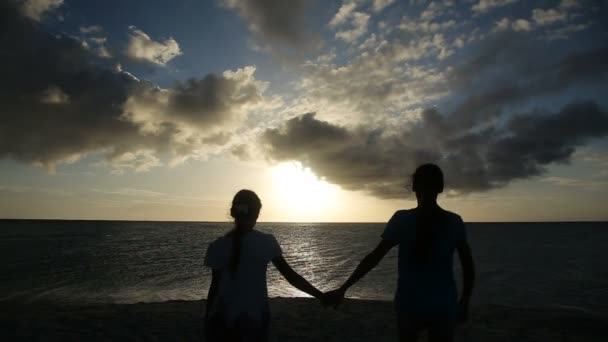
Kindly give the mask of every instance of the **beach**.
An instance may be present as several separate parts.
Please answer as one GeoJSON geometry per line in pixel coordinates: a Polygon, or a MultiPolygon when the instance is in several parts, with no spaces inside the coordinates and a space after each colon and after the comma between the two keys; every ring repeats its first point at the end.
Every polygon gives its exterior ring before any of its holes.
{"type": "MultiPolygon", "coordinates": [[[[4,341],[115,341],[119,340],[142,341],[203,341],[204,300],[194,301],[171,301],[158,303],[63,305],[39,303],[30,304],[5,302],[1,304],[0,323],[4,341]]],[[[271,341],[396,341],[395,316],[390,301],[347,299],[339,309],[323,309],[316,300],[308,298],[272,298],[270,302],[272,314],[271,341]]],[[[608,317],[600,315],[582,312],[575,308],[563,308],[547,310],[495,306],[472,307],[469,322],[458,330],[458,341],[608,341],[608,317]]]]}

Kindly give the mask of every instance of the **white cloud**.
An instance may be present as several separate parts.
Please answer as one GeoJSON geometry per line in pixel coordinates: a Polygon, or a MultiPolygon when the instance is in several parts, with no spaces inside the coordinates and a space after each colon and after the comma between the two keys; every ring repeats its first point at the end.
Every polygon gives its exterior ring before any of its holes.
{"type": "Polygon", "coordinates": [[[26,0],[22,2],[21,7],[24,15],[36,21],[40,21],[42,17],[46,12],[51,11],[58,8],[63,4],[63,0],[26,0]]]}
{"type": "Polygon", "coordinates": [[[47,88],[42,95],[41,99],[40,99],[42,103],[49,104],[64,104],[69,103],[69,96],[63,92],[60,88],[55,86],[50,86],[52,87],[47,88]]]}
{"type": "MultiPolygon", "coordinates": [[[[109,165],[112,169],[111,173],[117,175],[123,174],[127,170],[131,170],[135,172],[146,172],[151,170],[151,169],[162,165],[159,158],[156,155],[155,151],[151,150],[140,150],[133,152],[127,152],[113,158],[109,161],[109,165]]],[[[142,196],[142,193],[137,194],[142,196]]]]}
{"type": "Polygon", "coordinates": [[[399,25],[399,29],[415,32],[436,32],[446,30],[452,28],[456,26],[456,21],[452,19],[442,22],[434,22],[423,20],[419,21],[411,20],[405,18],[399,25]]]}
{"type": "Polygon", "coordinates": [[[567,20],[567,13],[554,9],[549,9],[545,10],[541,9],[533,9],[532,17],[537,24],[543,26],[552,24],[558,22],[567,20]]]}
{"type": "Polygon", "coordinates": [[[572,8],[579,7],[580,5],[580,3],[576,0],[562,0],[560,3],[559,7],[562,8],[572,8]]]}
{"type": "Polygon", "coordinates": [[[112,55],[108,49],[108,48],[102,45],[95,49],[94,50],[95,54],[100,57],[105,58],[111,58],[112,56],[112,55]]]}
{"type": "Polygon", "coordinates": [[[409,36],[401,34],[388,37],[381,32],[370,34],[368,38],[358,46],[358,56],[351,60],[338,65],[335,59],[330,62],[311,61],[305,65],[301,73],[303,76],[296,89],[302,94],[294,105],[289,107],[289,113],[317,112],[320,117],[329,118],[350,124],[355,122],[380,120],[385,124],[390,121],[390,126],[400,124],[396,122],[392,123],[392,118],[401,122],[412,115],[411,110],[445,95],[446,76],[443,70],[432,65],[426,65],[422,60],[426,58],[445,59],[453,53],[452,43],[442,34],[427,34],[413,39],[409,36]]]}
{"type": "Polygon", "coordinates": [[[518,0],[480,0],[477,4],[473,5],[472,8],[473,12],[477,13],[481,13],[485,12],[494,8],[501,7],[515,2],[518,0]]]}
{"type": "Polygon", "coordinates": [[[579,179],[576,179],[564,177],[551,176],[553,177],[546,177],[542,179],[541,180],[541,181],[554,184],[554,185],[565,186],[577,186],[581,184],[583,182],[579,179]]]}
{"type": "Polygon", "coordinates": [[[97,25],[92,25],[90,26],[83,26],[79,28],[80,32],[84,34],[91,34],[100,33],[104,30],[103,29],[101,26],[97,25]]]}
{"type": "Polygon", "coordinates": [[[508,18],[504,18],[495,22],[494,29],[491,31],[496,32],[501,32],[510,29],[514,31],[520,32],[525,31],[523,32],[532,31],[532,26],[530,22],[524,19],[517,19],[512,21],[508,18]]]}
{"type": "Polygon", "coordinates": [[[496,20],[493,30],[499,32],[504,31],[510,28],[511,22],[508,18],[503,18],[497,21],[496,20]]]}
{"type": "Polygon", "coordinates": [[[450,0],[444,0],[442,1],[434,1],[430,2],[426,9],[420,13],[420,18],[424,20],[431,20],[445,13],[448,8],[452,7],[454,3],[450,0]]]}
{"type": "Polygon", "coordinates": [[[171,37],[162,41],[153,41],[148,34],[131,25],[129,42],[126,53],[129,57],[140,60],[145,60],[152,63],[160,65],[164,65],[174,58],[182,54],[182,53],[176,40],[171,37]]]}
{"type": "Polygon", "coordinates": [[[89,37],[87,38],[82,38],[81,44],[83,48],[102,58],[111,58],[112,56],[111,52],[105,44],[107,41],[107,37],[89,37]]]}
{"type": "Polygon", "coordinates": [[[458,48],[463,48],[465,44],[465,36],[463,35],[459,36],[454,40],[454,46],[458,48]]]}
{"type": "Polygon", "coordinates": [[[568,39],[571,34],[587,29],[591,25],[587,23],[581,24],[571,24],[561,28],[553,30],[547,32],[547,38],[550,40],[568,39]]]}
{"type": "Polygon", "coordinates": [[[373,4],[373,8],[375,12],[379,12],[382,10],[386,7],[394,3],[396,1],[394,0],[374,0],[373,4]]]}
{"type": "Polygon", "coordinates": [[[370,15],[365,13],[359,12],[354,12],[351,18],[351,22],[352,28],[348,30],[342,30],[335,33],[335,38],[343,40],[347,42],[352,42],[359,38],[367,32],[370,15]]]}
{"type": "Polygon", "coordinates": [[[338,11],[330,21],[328,26],[335,27],[336,27],[346,22],[351,16],[353,12],[356,8],[358,3],[354,2],[348,2],[350,3],[345,3],[340,7],[338,11]]]}
{"type": "Polygon", "coordinates": [[[516,19],[512,24],[512,29],[515,31],[530,31],[532,28],[529,21],[528,21],[524,19],[516,19]]]}

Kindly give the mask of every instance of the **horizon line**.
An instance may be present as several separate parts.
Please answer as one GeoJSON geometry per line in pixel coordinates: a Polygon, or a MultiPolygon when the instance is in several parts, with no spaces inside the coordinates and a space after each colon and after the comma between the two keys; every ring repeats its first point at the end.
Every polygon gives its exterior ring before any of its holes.
{"type": "MultiPolygon", "coordinates": [[[[80,219],[58,218],[0,218],[0,221],[91,221],[114,222],[156,222],[179,223],[231,223],[232,221],[195,220],[163,220],[129,219],[80,219]]],[[[522,221],[465,221],[465,223],[608,223],[608,219],[604,220],[572,220],[522,221]]],[[[257,223],[265,224],[266,223],[276,224],[285,223],[291,224],[298,223],[332,224],[359,224],[363,223],[372,224],[385,224],[389,221],[257,221],[257,223]]]]}

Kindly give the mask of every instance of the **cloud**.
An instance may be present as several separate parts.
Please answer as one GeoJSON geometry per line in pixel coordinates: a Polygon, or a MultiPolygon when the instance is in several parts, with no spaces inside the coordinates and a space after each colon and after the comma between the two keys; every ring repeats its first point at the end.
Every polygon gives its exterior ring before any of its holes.
{"type": "Polygon", "coordinates": [[[514,115],[503,123],[494,123],[481,130],[471,129],[463,132],[452,128],[445,120],[445,116],[433,109],[421,111],[420,119],[410,124],[402,125],[393,130],[361,125],[349,128],[316,119],[313,112],[287,120],[281,127],[266,130],[260,138],[271,158],[278,161],[297,160],[309,167],[319,176],[346,189],[364,191],[380,198],[401,198],[407,195],[405,185],[409,182],[408,177],[419,163],[436,162],[444,169],[447,187],[453,192],[462,193],[481,191],[504,186],[515,180],[541,175],[549,164],[568,162],[576,149],[590,140],[608,135],[608,113],[590,101],[566,105],[558,112],[534,111],[514,115]]]}
{"type": "Polygon", "coordinates": [[[226,125],[235,125],[245,114],[246,109],[262,102],[266,83],[254,79],[255,67],[250,66],[234,71],[227,71],[220,75],[211,74],[201,79],[191,79],[185,82],[178,82],[172,89],[163,89],[144,84],[136,88],[125,102],[124,107],[124,115],[129,121],[139,124],[143,131],[155,133],[163,130],[166,125],[177,125],[180,131],[197,130],[213,131],[226,125]]]}
{"type": "Polygon", "coordinates": [[[560,186],[577,186],[582,185],[583,181],[579,179],[570,178],[566,177],[561,177],[551,176],[553,177],[548,177],[541,179],[544,183],[545,182],[560,186]]]}
{"type": "Polygon", "coordinates": [[[549,40],[555,40],[568,39],[571,35],[571,34],[585,30],[591,25],[587,23],[581,23],[579,24],[572,24],[552,30],[548,31],[546,35],[549,40]]]}
{"type": "Polygon", "coordinates": [[[310,6],[310,2],[305,0],[293,0],[289,1],[279,0],[222,0],[222,4],[228,8],[234,9],[244,18],[249,22],[249,29],[265,41],[272,44],[278,44],[291,47],[315,47],[318,43],[318,39],[306,26],[306,18],[308,6],[310,6]]]}
{"type": "Polygon", "coordinates": [[[124,174],[127,169],[136,172],[145,172],[149,171],[153,168],[162,165],[154,150],[144,149],[133,151],[134,152],[126,151],[114,156],[109,161],[101,163],[107,165],[112,169],[111,174],[118,175],[124,174]]]}
{"type": "Polygon", "coordinates": [[[59,88],[55,86],[49,86],[44,92],[41,98],[41,102],[47,104],[65,104],[69,103],[69,96],[66,94],[59,88]]]}
{"type": "Polygon", "coordinates": [[[353,42],[363,35],[367,32],[370,15],[365,13],[359,12],[355,12],[350,15],[350,21],[351,29],[341,30],[335,33],[335,39],[340,39],[346,42],[353,42]]]}
{"type": "Polygon", "coordinates": [[[439,33],[418,32],[421,36],[404,34],[393,35],[394,39],[387,38],[381,34],[372,33],[358,46],[359,54],[349,61],[338,63],[331,61],[310,61],[303,66],[301,72],[302,77],[298,84],[301,100],[306,106],[293,111],[296,113],[309,112],[317,112],[321,115],[335,115],[340,112],[351,120],[356,120],[362,118],[380,118],[402,115],[413,106],[445,95],[445,72],[433,64],[423,63],[425,59],[441,60],[447,58],[453,53],[452,45],[444,35],[439,33]]]}
{"type": "Polygon", "coordinates": [[[409,20],[406,19],[399,24],[400,29],[409,31],[414,32],[427,32],[431,33],[436,32],[443,31],[447,30],[456,26],[456,20],[447,20],[443,22],[434,22],[422,20],[423,21],[409,20]]]}
{"type": "Polygon", "coordinates": [[[103,28],[101,26],[97,25],[92,25],[90,26],[81,26],[79,29],[81,33],[86,34],[92,34],[101,33],[103,32],[103,28]]]}
{"type": "Polygon", "coordinates": [[[146,61],[160,65],[164,65],[174,58],[182,54],[182,53],[176,40],[171,37],[162,41],[153,41],[148,34],[131,25],[129,41],[126,51],[126,55],[133,59],[146,61]]]}
{"type": "Polygon", "coordinates": [[[512,23],[512,27],[514,31],[531,31],[532,28],[530,22],[524,19],[517,19],[512,23]]]}
{"type": "Polygon", "coordinates": [[[344,2],[336,13],[330,21],[329,24],[330,27],[336,27],[343,24],[347,22],[358,5],[356,1],[350,1],[348,2],[344,2]]]}
{"type": "Polygon", "coordinates": [[[567,20],[567,14],[556,9],[549,9],[545,10],[541,9],[533,9],[532,17],[537,24],[543,26],[552,24],[558,22],[567,20]]]}
{"type": "Polygon", "coordinates": [[[373,8],[375,12],[379,12],[382,11],[382,10],[395,2],[395,0],[374,0],[373,3],[373,8]]]}
{"type": "Polygon", "coordinates": [[[508,18],[504,18],[495,22],[494,29],[493,27],[493,32],[502,32],[510,29],[517,32],[526,32],[532,30],[532,26],[530,22],[524,19],[517,19],[512,21],[508,18]]]}
{"type": "Polygon", "coordinates": [[[48,12],[55,10],[63,5],[63,0],[25,0],[21,2],[21,9],[23,14],[28,17],[36,21],[41,21],[42,17],[48,12]]]}
{"type": "Polygon", "coordinates": [[[3,108],[0,114],[0,158],[8,158],[18,161],[43,165],[50,168],[61,162],[71,162],[93,153],[102,153],[110,166],[119,172],[126,170],[144,171],[159,165],[163,154],[179,160],[205,155],[218,142],[210,143],[208,138],[217,134],[232,132],[241,125],[239,119],[246,115],[247,109],[263,104],[262,93],[267,85],[254,79],[255,68],[249,67],[179,83],[175,87],[163,89],[147,81],[142,81],[125,71],[107,67],[105,62],[99,60],[77,40],[68,36],[50,34],[42,31],[40,26],[19,14],[14,6],[2,2],[0,6],[0,19],[4,30],[0,38],[1,46],[11,46],[10,52],[0,54],[0,73],[3,77],[0,87],[0,102],[3,108]]]}
{"type": "Polygon", "coordinates": [[[540,175],[550,164],[568,162],[573,152],[590,140],[608,135],[606,111],[598,105],[603,99],[590,92],[591,101],[566,103],[564,94],[575,90],[604,88],[608,83],[608,46],[597,45],[591,48],[574,50],[568,54],[547,55],[544,46],[528,34],[510,30],[475,44],[459,62],[451,63],[443,69],[436,65],[425,63],[431,57],[441,58],[442,50],[458,43],[450,44],[446,35],[422,33],[418,36],[409,36],[409,41],[392,40],[381,33],[373,33],[359,47],[360,55],[351,61],[340,65],[333,63],[340,58],[307,63],[300,87],[308,100],[299,105],[300,113],[313,112],[290,120],[265,132],[260,140],[273,160],[298,160],[329,181],[350,190],[363,190],[383,198],[393,198],[403,196],[408,174],[420,163],[428,161],[440,162],[449,175],[452,189],[458,192],[482,191],[505,185],[514,180],[540,175]],[[543,103],[550,103],[550,109],[537,108],[543,103]],[[426,109],[434,103],[441,109],[426,109]]]}
{"type": "Polygon", "coordinates": [[[449,0],[445,0],[443,1],[433,1],[429,3],[425,10],[420,13],[420,19],[428,21],[436,18],[446,13],[450,7],[451,7],[455,4],[449,0]]]}
{"type": "Polygon", "coordinates": [[[507,33],[487,42],[477,53],[466,62],[453,68],[447,77],[452,94],[459,96],[462,100],[451,110],[451,125],[467,128],[503,115],[508,108],[524,104],[532,98],[558,94],[568,89],[590,86],[605,86],[608,75],[608,66],[604,61],[608,56],[608,46],[601,46],[572,53],[561,58],[548,58],[543,52],[543,47],[536,44],[533,39],[527,40],[522,38],[523,34],[515,33],[507,33]]]}
{"type": "Polygon", "coordinates": [[[562,0],[560,3],[559,7],[562,8],[573,8],[580,7],[581,5],[578,0],[562,0]]]}
{"type": "Polygon", "coordinates": [[[472,11],[476,13],[481,13],[486,12],[492,9],[505,6],[509,4],[511,4],[517,1],[518,0],[480,0],[478,3],[472,6],[472,11]]]}

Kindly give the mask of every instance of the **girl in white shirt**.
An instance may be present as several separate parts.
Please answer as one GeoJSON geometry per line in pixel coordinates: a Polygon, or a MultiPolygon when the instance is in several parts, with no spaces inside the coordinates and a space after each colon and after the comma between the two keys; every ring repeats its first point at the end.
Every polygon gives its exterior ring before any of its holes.
{"type": "Polygon", "coordinates": [[[253,230],[261,209],[261,201],[252,190],[240,190],[234,197],[230,211],[235,223],[234,229],[209,245],[204,264],[212,269],[212,280],[207,299],[205,333],[207,341],[238,342],[263,342],[268,341],[269,331],[269,310],[266,280],[267,263],[272,262],[289,283],[300,290],[322,300],[324,294],[313,286],[290,267],[283,257],[281,248],[273,235],[253,230]]]}

